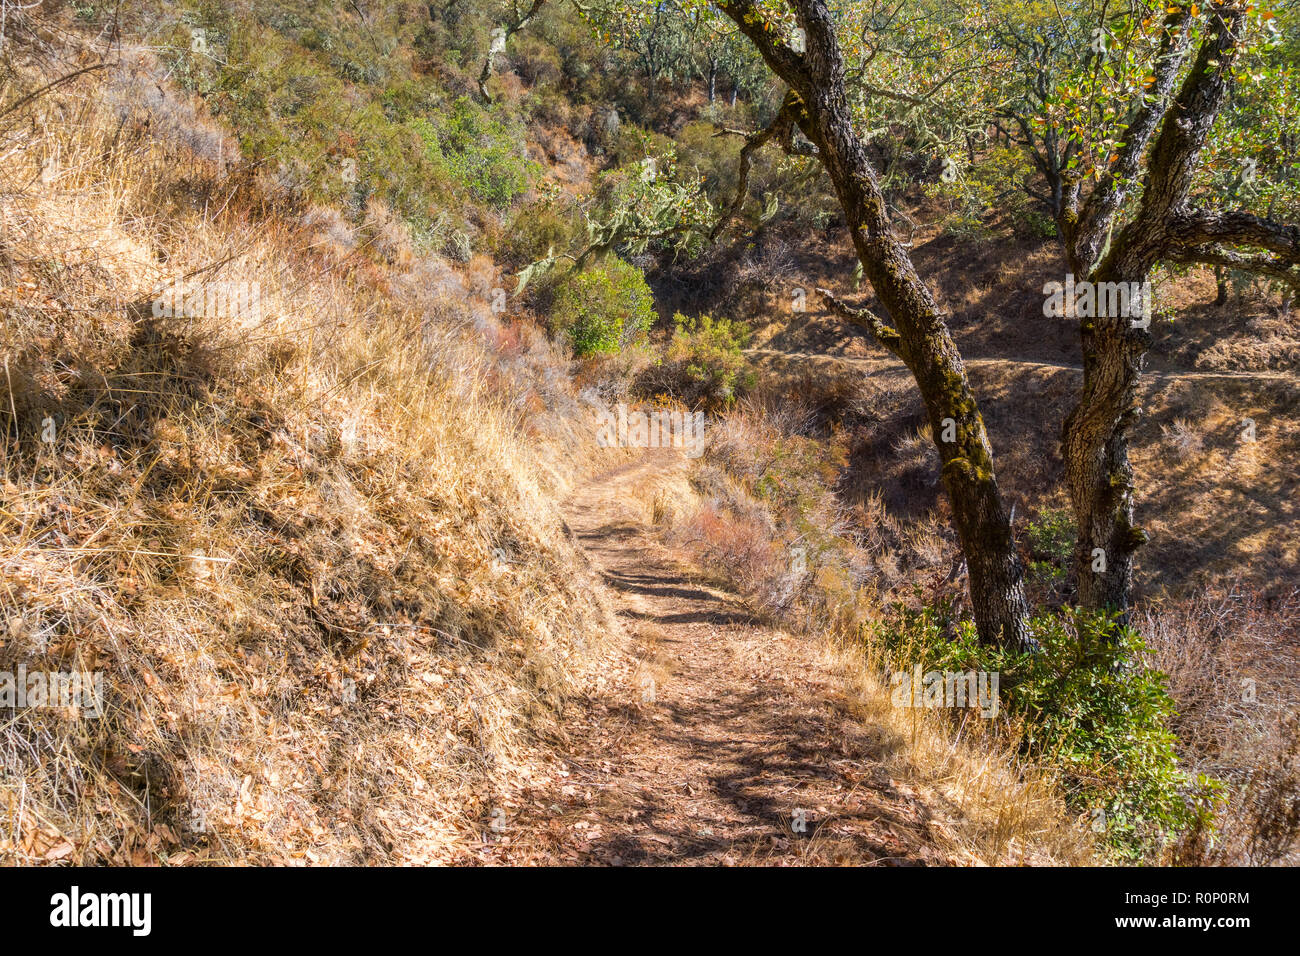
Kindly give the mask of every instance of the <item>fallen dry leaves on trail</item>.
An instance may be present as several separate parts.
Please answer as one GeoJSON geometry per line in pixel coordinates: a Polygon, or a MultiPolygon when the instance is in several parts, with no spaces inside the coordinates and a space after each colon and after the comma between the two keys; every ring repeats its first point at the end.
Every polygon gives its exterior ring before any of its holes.
{"type": "Polygon", "coordinates": [[[484,864],[657,865],[941,864],[963,862],[940,850],[931,834],[932,813],[913,790],[890,777],[881,758],[903,744],[894,734],[856,720],[833,662],[820,653],[815,637],[793,635],[757,621],[733,594],[699,583],[697,575],[654,541],[627,508],[646,478],[682,464],[670,453],[650,453],[590,482],[568,503],[568,523],[606,583],[626,636],[609,655],[586,664],[585,692],[564,722],[569,740],[554,759],[485,822],[480,843],[465,853],[484,864]]]}

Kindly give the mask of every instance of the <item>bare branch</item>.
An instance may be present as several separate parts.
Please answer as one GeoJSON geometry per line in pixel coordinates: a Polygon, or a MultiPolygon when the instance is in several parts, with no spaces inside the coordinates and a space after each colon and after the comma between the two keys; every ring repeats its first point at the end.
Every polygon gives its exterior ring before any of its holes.
{"type": "MultiPolygon", "coordinates": [[[[526,11],[521,12],[517,2],[513,4],[514,19],[508,21],[503,28],[502,47],[517,33],[523,30],[536,15],[547,0],[532,0],[531,4],[526,11]]],[[[492,72],[494,60],[497,51],[490,48],[486,56],[478,81],[479,92],[485,102],[490,103],[492,99],[487,87],[487,84],[492,72]]]]}
{"type": "Polygon", "coordinates": [[[0,111],[0,118],[18,109],[47,92],[82,75],[110,66],[115,64],[108,62],[99,62],[67,74],[24,96],[0,111]]]}
{"type": "Polygon", "coordinates": [[[725,226],[740,212],[748,191],[748,180],[754,153],[774,138],[786,153],[793,155],[815,155],[816,151],[812,145],[796,142],[794,136],[796,118],[795,113],[800,101],[793,91],[788,91],[780,109],[771,123],[764,129],[748,134],[732,129],[722,129],[717,135],[736,134],[745,136],[746,141],[740,151],[736,190],[731,204],[719,218],[709,233],[708,240],[714,242],[725,226]]]}

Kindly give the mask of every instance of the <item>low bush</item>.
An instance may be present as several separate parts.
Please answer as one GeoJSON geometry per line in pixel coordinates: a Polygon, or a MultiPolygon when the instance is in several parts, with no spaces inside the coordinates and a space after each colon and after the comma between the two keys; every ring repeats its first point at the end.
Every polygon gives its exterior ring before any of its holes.
{"type": "Polygon", "coordinates": [[[1211,828],[1221,784],[1203,775],[1192,779],[1179,768],[1171,724],[1176,712],[1165,674],[1148,664],[1148,650],[1139,633],[1104,616],[1076,609],[1060,615],[1037,615],[1030,623],[1036,646],[1032,651],[1014,651],[979,643],[972,620],[955,620],[948,606],[911,610],[898,606],[894,615],[875,628],[874,639],[882,646],[892,667],[904,670],[998,673],[999,718],[1008,732],[1017,732],[1023,753],[1059,774],[1068,798],[1076,808],[1089,814],[1091,823],[1117,858],[1134,861],[1154,857],[1178,831],[1211,828]]]}
{"type": "Polygon", "coordinates": [[[557,290],[551,314],[551,331],[557,337],[567,337],[577,358],[616,353],[623,347],[642,340],[655,319],[652,295],[641,270],[613,256],[602,263],[566,277],[557,290]]]}
{"type": "Polygon", "coordinates": [[[704,315],[694,318],[678,313],[674,317],[674,332],[664,358],[645,373],[638,387],[649,393],[663,392],[694,408],[720,409],[733,403],[738,396],[753,385],[754,378],[743,352],[752,332],[743,322],[704,315]]]}

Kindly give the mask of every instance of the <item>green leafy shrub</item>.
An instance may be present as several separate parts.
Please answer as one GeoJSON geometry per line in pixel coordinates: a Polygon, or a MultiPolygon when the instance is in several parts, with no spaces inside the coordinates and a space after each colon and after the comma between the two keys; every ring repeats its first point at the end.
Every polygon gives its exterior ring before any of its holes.
{"type": "Polygon", "coordinates": [[[674,317],[674,332],[664,358],[645,373],[639,387],[643,392],[668,394],[692,407],[718,408],[727,406],[754,383],[754,375],[748,368],[743,352],[752,332],[743,322],[703,315],[695,319],[678,313],[674,317]]]}
{"type": "Polygon", "coordinates": [[[506,208],[527,189],[536,170],[536,164],[527,159],[520,134],[488,114],[465,97],[459,97],[450,109],[432,118],[422,116],[411,120],[411,128],[420,136],[430,160],[444,168],[479,200],[500,209],[506,208]]]}
{"type": "Polygon", "coordinates": [[[1147,648],[1139,634],[1103,615],[1076,608],[1063,615],[1040,615],[1031,620],[1031,633],[1038,646],[1033,651],[1013,651],[979,643],[971,620],[953,621],[950,608],[900,609],[878,628],[875,635],[895,668],[910,670],[919,664],[922,671],[983,671],[999,674],[999,715],[1007,727],[1018,726],[1024,753],[1059,772],[1070,803],[1085,812],[1118,858],[1136,860],[1154,854],[1172,834],[1192,827],[1210,828],[1221,785],[1205,777],[1190,778],[1179,769],[1170,722],[1176,713],[1163,673],[1147,665],[1147,648]]]}
{"type": "Polygon", "coordinates": [[[615,257],[608,257],[603,263],[567,276],[557,290],[551,314],[552,334],[567,336],[575,354],[580,357],[614,353],[623,347],[643,339],[655,318],[652,293],[639,269],[615,257]]]}
{"type": "Polygon", "coordinates": [[[1075,540],[1073,520],[1068,510],[1061,508],[1048,508],[1028,523],[1026,537],[1030,552],[1029,568],[1034,578],[1045,584],[1054,584],[1062,582],[1066,575],[1075,540]]]}
{"type": "Polygon", "coordinates": [[[1043,239],[1051,239],[1057,236],[1057,228],[1055,222],[1044,212],[1035,208],[1025,208],[1013,217],[1013,230],[1019,235],[1030,238],[1043,239]]]}

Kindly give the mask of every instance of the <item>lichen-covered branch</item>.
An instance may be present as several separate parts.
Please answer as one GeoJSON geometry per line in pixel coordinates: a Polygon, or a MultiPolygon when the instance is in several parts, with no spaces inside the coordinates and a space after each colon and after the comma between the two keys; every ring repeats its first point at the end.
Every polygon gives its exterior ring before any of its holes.
{"type": "Polygon", "coordinates": [[[722,129],[717,135],[741,135],[745,137],[745,142],[740,151],[738,166],[736,191],[731,203],[712,228],[708,238],[710,242],[715,241],[725,226],[739,214],[748,192],[748,182],[754,154],[769,142],[775,140],[787,154],[811,156],[816,154],[815,148],[808,144],[796,141],[793,135],[796,127],[795,113],[799,100],[794,91],[788,91],[781,107],[771,123],[763,129],[747,134],[733,129],[722,129]]]}
{"type": "Polygon", "coordinates": [[[851,307],[838,298],[829,289],[817,288],[817,292],[828,309],[850,322],[868,331],[876,342],[900,358],[904,358],[902,340],[897,330],[889,326],[868,309],[851,307]]]}

